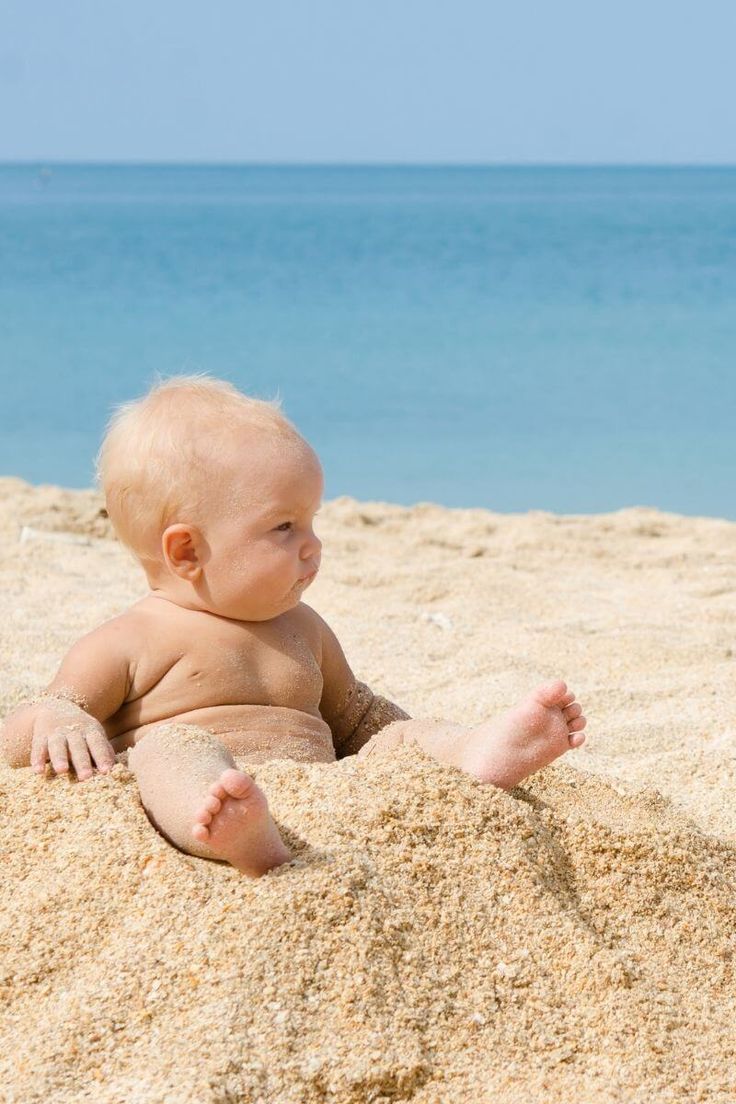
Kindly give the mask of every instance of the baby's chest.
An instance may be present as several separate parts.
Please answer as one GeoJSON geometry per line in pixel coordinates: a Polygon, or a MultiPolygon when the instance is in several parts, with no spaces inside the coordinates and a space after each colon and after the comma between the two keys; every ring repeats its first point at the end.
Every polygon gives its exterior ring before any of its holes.
{"type": "Polygon", "coordinates": [[[321,699],[323,680],[318,663],[306,640],[296,633],[285,628],[263,630],[235,629],[214,634],[207,639],[189,645],[171,673],[178,684],[177,689],[185,692],[190,702],[189,708],[221,704],[271,705],[311,711],[317,708],[321,699]]]}

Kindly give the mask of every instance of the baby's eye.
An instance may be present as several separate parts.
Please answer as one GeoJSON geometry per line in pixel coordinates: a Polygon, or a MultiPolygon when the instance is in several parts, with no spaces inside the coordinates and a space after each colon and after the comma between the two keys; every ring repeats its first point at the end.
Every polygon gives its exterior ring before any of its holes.
{"type": "Polygon", "coordinates": [[[276,527],[276,531],[286,532],[291,530],[294,525],[290,522],[284,522],[276,527]]]}

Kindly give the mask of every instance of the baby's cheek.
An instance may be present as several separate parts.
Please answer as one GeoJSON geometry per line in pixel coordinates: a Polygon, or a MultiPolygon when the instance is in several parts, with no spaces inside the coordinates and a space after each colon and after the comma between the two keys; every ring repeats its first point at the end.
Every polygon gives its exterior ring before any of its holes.
{"type": "Polygon", "coordinates": [[[235,549],[231,558],[231,570],[241,577],[252,572],[254,558],[247,548],[240,547],[235,549]]]}
{"type": "Polygon", "coordinates": [[[235,551],[221,564],[218,581],[218,589],[224,596],[228,595],[233,598],[242,593],[244,588],[248,585],[251,575],[249,570],[248,559],[241,551],[235,551]]]}
{"type": "Polygon", "coordinates": [[[268,585],[269,581],[277,581],[284,572],[288,557],[285,557],[282,550],[273,551],[269,549],[255,554],[246,552],[238,556],[236,570],[240,583],[259,588],[268,585]]]}

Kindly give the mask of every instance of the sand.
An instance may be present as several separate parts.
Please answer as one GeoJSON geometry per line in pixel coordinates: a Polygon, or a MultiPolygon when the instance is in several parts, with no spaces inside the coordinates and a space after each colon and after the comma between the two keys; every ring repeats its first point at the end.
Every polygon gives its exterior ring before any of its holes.
{"type": "MultiPolygon", "coordinates": [[[[507,795],[435,763],[415,749],[335,765],[264,763],[257,773],[297,860],[257,882],[173,850],[148,825],[126,766],[86,784],[0,768],[2,887],[0,898],[0,1101],[330,1104],[400,1101],[435,1104],[734,1101],[736,1097],[736,679],[736,524],[636,510],[596,517],[512,516],[420,506],[409,509],[342,499],[328,504],[320,516],[325,565],[308,599],[334,626],[358,675],[416,715],[450,717],[470,723],[510,704],[541,679],[562,675],[579,694],[590,720],[588,745],[507,795]]],[[[143,593],[140,572],[111,536],[94,492],[66,492],[0,479],[0,715],[44,685],[69,642],[143,593]],[[73,539],[38,539],[37,530],[71,534],[73,539]]]]}

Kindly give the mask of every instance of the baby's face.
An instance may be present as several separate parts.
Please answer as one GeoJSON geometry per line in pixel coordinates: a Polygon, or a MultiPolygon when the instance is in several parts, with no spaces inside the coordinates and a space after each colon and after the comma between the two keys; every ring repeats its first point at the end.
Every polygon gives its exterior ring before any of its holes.
{"type": "Polygon", "coordinates": [[[312,449],[300,438],[270,442],[260,452],[251,447],[235,457],[232,481],[212,496],[218,507],[209,521],[205,520],[203,530],[209,549],[209,557],[204,565],[205,599],[209,610],[222,616],[245,621],[268,620],[296,606],[304,592],[316,576],[320,563],[321,543],[314,534],[313,523],[323,494],[323,478],[320,464],[312,449]]]}

